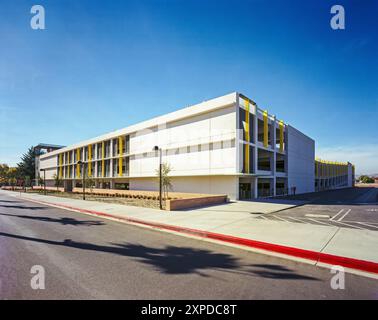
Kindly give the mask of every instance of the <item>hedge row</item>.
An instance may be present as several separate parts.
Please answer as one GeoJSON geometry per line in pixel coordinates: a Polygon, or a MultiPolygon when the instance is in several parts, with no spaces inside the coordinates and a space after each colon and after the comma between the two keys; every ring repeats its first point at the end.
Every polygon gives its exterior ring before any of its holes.
{"type": "MultiPolygon", "coordinates": [[[[89,195],[98,196],[113,197],[117,197],[135,199],[155,200],[159,200],[159,196],[144,195],[132,194],[111,193],[96,193],[90,192],[89,195]]],[[[168,197],[167,200],[177,199],[179,198],[174,198],[168,197]]],[[[78,194],[82,194],[82,192],[73,192],[71,193],[78,194]]]]}

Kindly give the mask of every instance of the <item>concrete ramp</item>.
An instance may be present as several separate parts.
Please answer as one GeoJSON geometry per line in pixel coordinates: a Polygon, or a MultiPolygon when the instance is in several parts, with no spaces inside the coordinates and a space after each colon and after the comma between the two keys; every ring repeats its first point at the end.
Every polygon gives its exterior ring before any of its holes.
{"type": "Polygon", "coordinates": [[[256,201],[235,201],[223,204],[200,208],[190,210],[186,210],[193,212],[207,212],[211,211],[218,212],[229,212],[230,214],[235,213],[258,214],[263,214],[276,212],[295,207],[307,203],[306,201],[291,200],[287,200],[271,199],[272,200],[256,201]]]}

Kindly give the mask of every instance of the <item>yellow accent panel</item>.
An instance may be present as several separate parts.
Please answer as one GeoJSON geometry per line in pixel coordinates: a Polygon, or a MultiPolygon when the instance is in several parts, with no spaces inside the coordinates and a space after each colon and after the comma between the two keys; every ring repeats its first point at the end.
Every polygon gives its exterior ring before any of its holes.
{"type": "Polygon", "coordinates": [[[263,139],[264,147],[268,147],[268,112],[265,110],[263,113],[263,117],[264,127],[263,125],[264,133],[263,131],[264,136],[263,139]]]}
{"type": "Polygon", "coordinates": [[[284,140],[283,142],[284,138],[284,124],[282,120],[279,123],[279,127],[280,143],[280,152],[283,152],[284,146],[284,140]]]}
{"type": "Polygon", "coordinates": [[[63,154],[61,152],[59,155],[59,178],[62,178],[62,158],[63,154]]]}
{"type": "Polygon", "coordinates": [[[245,134],[247,143],[245,145],[245,173],[250,173],[250,169],[249,165],[250,161],[250,155],[249,153],[250,149],[249,145],[250,139],[250,134],[249,130],[250,126],[250,113],[249,115],[250,109],[250,104],[248,100],[245,101],[246,105],[245,121],[246,123],[245,130],[245,134]]]}
{"type": "Polygon", "coordinates": [[[68,163],[67,170],[67,178],[70,178],[70,156],[71,152],[70,150],[67,154],[67,165],[68,163]]]}
{"type": "MultiPolygon", "coordinates": [[[[76,178],[80,178],[80,166],[78,163],[76,166],[76,178]]],[[[80,161],[80,149],[76,149],[76,158],[77,162],[80,161]]]]}
{"type": "Polygon", "coordinates": [[[122,166],[123,164],[122,151],[123,147],[122,143],[123,145],[122,137],[119,137],[118,139],[119,153],[119,157],[120,155],[119,160],[118,167],[119,175],[122,176],[123,174],[123,170],[122,166]]]}
{"type": "Polygon", "coordinates": [[[105,175],[105,159],[104,161],[105,155],[105,148],[104,150],[105,146],[104,141],[102,143],[102,174],[101,174],[103,178],[105,175]]]}
{"type": "Polygon", "coordinates": [[[92,145],[89,145],[88,148],[88,161],[89,159],[88,164],[88,176],[91,177],[92,173],[92,161],[91,163],[92,157],[92,145]]]}

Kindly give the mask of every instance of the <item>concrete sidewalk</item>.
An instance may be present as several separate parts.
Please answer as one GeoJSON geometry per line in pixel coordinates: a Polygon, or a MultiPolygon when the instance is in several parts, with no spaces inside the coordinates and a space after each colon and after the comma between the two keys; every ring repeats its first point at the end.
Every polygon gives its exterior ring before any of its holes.
{"type": "Polygon", "coordinates": [[[162,211],[154,209],[73,199],[35,194],[29,194],[7,191],[0,192],[24,199],[86,213],[124,220],[126,222],[135,223],[194,236],[231,243],[272,253],[303,259],[313,264],[326,265],[336,264],[343,265],[348,268],[360,270],[378,274],[378,232],[374,231],[342,228],[330,226],[325,226],[256,219],[256,215],[247,210],[240,210],[240,205],[245,208],[245,204],[238,203],[185,211],[162,211]],[[236,210],[232,212],[233,206],[236,210]]]}

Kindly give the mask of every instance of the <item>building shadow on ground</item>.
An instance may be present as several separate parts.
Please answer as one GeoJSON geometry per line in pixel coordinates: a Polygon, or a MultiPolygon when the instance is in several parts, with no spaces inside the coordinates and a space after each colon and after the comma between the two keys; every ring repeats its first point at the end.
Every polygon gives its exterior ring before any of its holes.
{"type": "Polygon", "coordinates": [[[284,204],[288,201],[302,201],[316,205],[336,205],[340,204],[345,205],[361,205],[361,201],[363,203],[362,205],[370,203],[375,204],[378,200],[378,188],[374,187],[349,187],[347,188],[337,189],[315,192],[273,198],[269,200],[275,203],[280,203],[284,204]]]}
{"type": "Polygon", "coordinates": [[[38,216],[17,215],[0,213],[1,216],[6,216],[19,218],[33,220],[45,222],[49,222],[58,223],[63,225],[84,226],[95,226],[104,225],[105,223],[101,221],[79,220],[75,220],[77,219],[67,217],[59,218],[55,218],[39,216],[38,216]]]}
{"type": "Polygon", "coordinates": [[[0,207],[8,208],[13,209],[18,209],[35,210],[44,210],[48,209],[48,207],[34,206],[29,206],[13,205],[0,205],[0,207]]]}
{"type": "Polygon", "coordinates": [[[253,264],[255,265],[251,265],[252,269],[251,272],[252,272],[257,275],[265,278],[291,280],[319,280],[315,278],[310,276],[301,275],[296,273],[292,270],[284,266],[279,265],[265,264],[253,264]]]}
{"type": "Polygon", "coordinates": [[[75,241],[68,239],[61,241],[48,240],[0,232],[0,236],[13,238],[45,244],[57,246],[62,246],[82,250],[119,255],[133,258],[137,261],[150,266],[160,273],[175,275],[182,274],[196,274],[206,277],[210,277],[206,270],[214,270],[240,274],[249,276],[288,280],[319,280],[315,278],[301,275],[288,268],[275,265],[264,264],[256,265],[243,265],[239,259],[232,255],[223,253],[219,253],[205,249],[189,247],[181,247],[170,245],[163,247],[148,247],[140,244],[122,243],[113,243],[110,245],[101,245],[75,241]]]}

